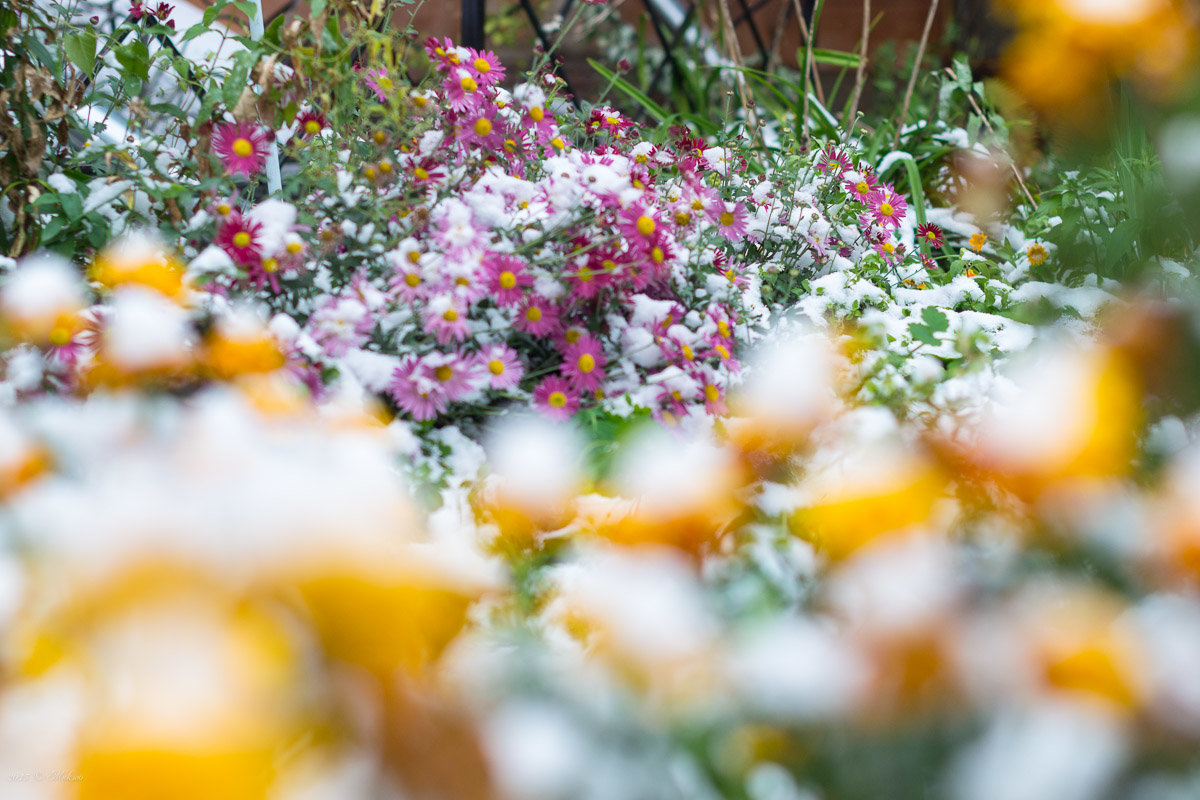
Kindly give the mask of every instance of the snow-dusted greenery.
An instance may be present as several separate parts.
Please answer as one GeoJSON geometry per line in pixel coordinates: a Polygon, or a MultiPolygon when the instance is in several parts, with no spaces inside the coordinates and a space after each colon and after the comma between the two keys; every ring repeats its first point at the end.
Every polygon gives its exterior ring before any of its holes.
{"type": "Polygon", "coordinates": [[[1000,157],[1004,125],[961,62],[913,107],[937,115],[901,129],[896,149],[867,132],[807,140],[782,116],[759,138],[740,121],[706,139],[683,127],[638,125],[629,109],[573,103],[546,69],[515,77],[489,52],[369,30],[370,7],[331,0],[222,56],[177,59],[147,36],[197,41],[214,18],[174,31],[170,8],[141,6],[117,27],[134,37],[110,48],[86,17],[59,24],[2,6],[6,79],[33,111],[58,102],[66,115],[7,203],[0,303],[0,763],[15,797],[452,798],[638,798],[1035,800],[1192,797],[1200,719],[1196,393],[1186,369],[1199,347],[1186,232],[1165,241],[1120,219],[1139,202],[1127,171],[1072,173],[1040,193],[1030,173],[1000,157]],[[981,198],[954,172],[955,159],[991,164],[1004,179],[981,198]],[[1102,277],[1143,271],[1176,292],[1171,302],[1102,277]],[[117,141],[94,126],[107,104],[131,123],[117,141]],[[101,64],[97,89],[70,89],[73,72],[101,64]],[[155,82],[166,67],[201,98],[155,82]]]}

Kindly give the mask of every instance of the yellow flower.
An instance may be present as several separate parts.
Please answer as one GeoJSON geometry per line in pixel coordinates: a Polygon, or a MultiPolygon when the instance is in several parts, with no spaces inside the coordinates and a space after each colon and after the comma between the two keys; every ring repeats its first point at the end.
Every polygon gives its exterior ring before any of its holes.
{"type": "Polygon", "coordinates": [[[1043,264],[1046,260],[1047,256],[1047,252],[1043,246],[1039,244],[1032,244],[1027,250],[1027,256],[1031,265],[1037,266],[1043,264]]]}
{"type": "Polygon", "coordinates": [[[985,233],[980,232],[972,235],[969,241],[969,247],[977,253],[981,252],[982,248],[987,242],[987,237],[985,233]]]}

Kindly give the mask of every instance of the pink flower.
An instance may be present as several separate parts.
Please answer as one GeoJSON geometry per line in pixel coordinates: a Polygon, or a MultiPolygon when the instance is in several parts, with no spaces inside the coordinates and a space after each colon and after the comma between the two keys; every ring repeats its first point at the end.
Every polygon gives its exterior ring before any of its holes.
{"type": "Polygon", "coordinates": [[[385,68],[381,67],[366,72],[362,79],[366,86],[374,92],[379,102],[385,102],[394,86],[385,68]]]}
{"type": "Polygon", "coordinates": [[[466,398],[476,391],[476,362],[458,353],[432,352],[421,359],[420,372],[430,380],[438,383],[450,402],[466,398]]]}
{"type": "Polygon", "coordinates": [[[467,66],[477,83],[482,87],[491,87],[499,84],[505,76],[505,69],[496,54],[491,51],[481,51],[470,49],[470,62],[467,66]]]}
{"type": "Polygon", "coordinates": [[[844,188],[850,194],[852,198],[865,203],[869,195],[877,189],[879,185],[873,172],[868,169],[860,173],[847,173],[843,175],[845,179],[844,188]]]}
{"type": "Polygon", "coordinates": [[[527,298],[518,311],[515,323],[517,329],[535,336],[546,336],[551,335],[559,329],[559,320],[557,310],[553,304],[538,296],[534,295],[527,298]]]}
{"type": "Polygon", "coordinates": [[[464,112],[483,103],[479,84],[468,69],[461,67],[457,67],[451,70],[444,83],[444,88],[447,100],[451,109],[458,112],[464,112]]]}
{"type": "Polygon", "coordinates": [[[464,114],[457,129],[458,140],[462,143],[493,151],[499,150],[502,146],[505,134],[505,128],[502,122],[497,120],[497,108],[493,105],[480,105],[474,113],[464,114]]]}
{"type": "Polygon", "coordinates": [[[646,204],[639,202],[620,212],[617,222],[617,231],[633,246],[647,246],[656,240],[656,234],[662,237],[664,225],[659,212],[646,204]]]}
{"type": "Polygon", "coordinates": [[[579,397],[572,389],[567,380],[558,376],[552,376],[543,380],[535,389],[533,395],[533,401],[535,406],[550,418],[559,421],[565,421],[575,414],[579,407],[579,397]]]}
{"type": "Polygon", "coordinates": [[[945,242],[943,230],[937,225],[929,223],[919,226],[916,230],[916,237],[918,241],[927,243],[934,248],[941,248],[945,242]]]}
{"type": "Polygon", "coordinates": [[[851,168],[851,163],[849,157],[843,152],[833,146],[829,146],[822,151],[817,162],[820,169],[825,172],[832,174],[840,175],[851,168]]]}
{"type": "Polygon", "coordinates": [[[464,341],[470,333],[466,307],[450,295],[441,295],[432,299],[424,315],[425,325],[435,336],[439,344],[445,345],[452,341],[464,341]]]}
{"type": "Polygon", "coordinates": [[[262,169],[266,161],[268,140],[266,135],[260,126],[247,122],[234,122],[218,124],[212,139],[213,151],[217,154],[227,171],[234,175],[254,175],[262,169]]]}
{"type": "Polygon", "coordinates": [[[484,259],[484,266],[486,270],[488,286],[499,306],[506,307],[518,305],[523,299],[526,289],[533,285],[533,278],[525,270],[525,262],[515,256],[502,254],[490,253],[484,259]]]}
{"type": "Polygon", "coordinates": [[[743,204],[724,201],[715,207],[712,216],[713,221],[716,225],[719,234],[729,241],[734,242],[740,241],[745,235],[748,228],[749,216],[746,208],[743,204]]]}
{"type": "Polygon", "coordinates": [[[243,216],[240,211],[234,209],[226,217],[218,230],[215,242],[234,262],[244,267],[260,265],[263,257],[261,240],[262,224],[243,216]]]}
{"type": "Polygon", "coordinates": [[[324,115],[318,111],[306,110],[296,116],[296,135],[302,137],[308,137],[317,135],[330,124],[324,115]]]}
{"type": "Polygon", "coordinates": [[[306,327],[312,337],[322,348],[325,355],[336,358],[342,356],[351,349],[358,347],[365,343],[374,324],[371,314],[364,304],[355,297],[334,297],[327,300],[315,310],[308,320],[306,327]]]}
{"type": "Polygon", "coordinates": [[[421,360],[415,357],[409,357],[400,366],[395,369],[387,391],[398,407],[418,421],[425,421],[434,419],[448,406],[449,398],[440,384],[421,369],[421,360]]]}
{"type": "Polygon", "coordinates": [[[903,197],[894,192],[891,186],[885,185],[868,196],[867,201],[870,213],[874,216],[874,221],[885,228],[889,227],[898,228],[906,213],[907,208],[903,197]]]}
{"type": "Polygon", "coordinates": [[[581,265],[565,274],[571,289],[571,297],[576,300],[586,300],[595,297],[605,285],[609,282],[611,274],[617,269],[616,263],[607,257],[599,261],[589,258],[581,265]]]}
{"type": "Polygon", "coordinates": [[[524,372],[524,367],[516,351],[505,345],[498,344],[485,347],[477,354],[477,362],[478,368],[491,389],[500,390],[505,390],[517,387],[524,372]]]}
{"type": "Polygon", "coordinates": [[[567,346],[564,351],[561,372],[571,383],[574,388],[580,391],[594,391],[599,388],[604,378],[604,368],[607,362],[600,343],[592,334],[584,334],[575,342],[567,346]]]}

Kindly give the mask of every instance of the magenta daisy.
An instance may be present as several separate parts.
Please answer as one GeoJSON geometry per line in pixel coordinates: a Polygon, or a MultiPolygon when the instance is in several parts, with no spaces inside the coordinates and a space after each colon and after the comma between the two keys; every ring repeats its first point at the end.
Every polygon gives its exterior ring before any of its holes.
{"type": "Polygon", "coordinates": [[[873,172],[865,170],[860,173],[849,172],[842,176],[845,178],[844,188],[853,198],[865,203],[869,195],[877,189],[879,185],[873,172]]]}
{"type": "Polygon", "coordinates": [[[840,175],[851,168],[851,162],[849,158],[845,153],[834,147],[830,146],[824,149],[818,158],[818,165],[821,170],[827,173],[840,175]]]}
{"type": "Polygon", "coordinates": [[[485,347],[477,355],[477,368],[490,389],[503,390],[517,388],[524,373],[524,367],[516,351],[505,345],[498,344],[485,347]]]}
{"type": "Polygon", "coordinates": [[[600,343],[592,334],[584,334],[564,349],[561,371],[578,391],[593,391],[599,388],[604,378],[604,368],[607,362],[600,343]]]}
{"type": "Polygon", "coordinates": [[[889,227],[898,228],[906,213],[907,207],[903,197],[897,194],[889,185],[885,185],[867,197],[868,206],[875,222],[885,228],[889,227]]]}
{"type": "Polygon", "coordinates": [[[447,100],[451,109],[458,112],[463,112],[481,103],[480,96],[480,85],[468,69],[459,67],[451,70],[444,84],[444,88],[447,100]]]}
{"type": "Polygon", "coordinates": [[[213,149],[228,172],[235,175],[254,175],[262,169],[266,161],[268,140],[266,134],[260,126],[247,122],[219,123],[211,140],[213,149]]]}
{"type": "Polygon", "coordinates": [[[533,395],[533,401],[535,406],[551,419],[562,421],[569,419],[578,409],[580,402],[579,397],[572,389],[568,381],[560,376],[552,376],[543,380],[535,389],[533,395]]]}
{"type": "Polygon", "coordinates": [[[227,215],[219,228],[214,241],[234,262],[244,267],[260,265],[263,257],[261,238],[263,224],[247,218],[235,209],[227,215]]]}
{"type": "Polygon", "coordinates": [[[626,209],[622,210],[617,221],[617,230],[632,244],[643,245],[652,241],[663,226],[659,212],[643,203],[637,203],[626,209]]]}
{"type": "Polygon", "coordinates": [[[387,392],[395,402],[398,408],[418,421],[425,421],[434,419],[448,406],[449,399],[443,388],[421,368],[421,359],[410,357],[394,370],[387,392]]]}
{"type": "Polygon", "coordinates": [[[488,87],[498,85],[505,76],[505,69],[496,54],[490,50],[482,51],[470,49],[470,62],[466,65],[477,82],[482,87],[488,87]]]}
{"type": "Polygon", "coordinates": [[[476,365],[475,361],[457,353],[433,352],[421,359],[420,372],[438,385],[451,402],[467,398],[476,391],[476,365]]]}
{"type": "Polygon", "coordinates": [[[938,226],[931,223],[927,223],[916,228],[916,236],[918,241],[926,243],[935,248],[941,248],[944,244],[944,231],[938,226]]]}
{"type": "Polygon", "coordinates": [[[440,295],[431,300],[424,314],[425,327],[433,333],[440,344],[445,345],[452,341],[464,341],[470,332],[465,306],[452,296],[440,295]]]}
{"type": "Polygon", "coordinates": [[[322,113],[312,110],[305,110],[296,116],[296,136],[309,137],[317,135],[328,126],[328,122],[326,118],[322,113]]]}
{"type": "Polygon", "coordinates": [[[374,92],[379,102],[385,102],[390,92],[394,89],[394,85],[385,68],[382,67],[370,70],[365,73],[362,79],[365,85],[374,92]]]}
{"type": "Polygon", "coordinates": [[[748,228],[749,216],[747,209],[743,204],[725,201],[713,207],[712,218],[717,227],[718,233],[730,242],[736,242],[744,238],[748,228]]]}
{"type": "Polygon", "coordinates": [[[515,325],[521,331],[536,336],[546,336],[551,335],[559,329],[559,321],[557,309],[551,302],[535,295],[528,297],[519,309],[516,316],[515,325]]]}
{"type": "Polygon", "coordinates": [[[514,306],[520,304],[527,290],[533,283],[533,278],[525,270],[525,263],[516,256],[491,253],[484,257],[483,264],[485,268],[489,287],[497,304],[503,307],[514,306]]]}
{"type": "Polygon", "coordinates": [[[458,140],[464,144],[473,144],[488,150],[499,150],[502,146],[505,133],[503,124],[497,120],[497,110],[495,106],[489,105],[482,105],[476,113],[464,115],[458,130],[458,140]]]}

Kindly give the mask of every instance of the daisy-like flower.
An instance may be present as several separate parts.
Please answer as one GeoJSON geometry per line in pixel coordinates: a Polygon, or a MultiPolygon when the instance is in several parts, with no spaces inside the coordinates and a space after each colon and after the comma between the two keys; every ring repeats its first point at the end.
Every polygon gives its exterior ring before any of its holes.
{"type": "Polygon", "coordinates": [[[390,92],[394,89],[394,85],[385,68],[381,67],[375,69],[369,70],[365,73],[362,79],[364,83],[376,96],[379,102],[385,102],[390,92]]]}
{"type": "Polygon", "coordinates": [[[340,357],[353,348],[361,346],[367,339],[374,323],[370,312],[362,302],[353,296],[330,298],[317,308],[309,318],[306,328],[312,337],[322,348],[325,355],[336,358],[340,357]]]}
{"type": "Polygon", "coordinates": [[[617,228],[620,234],[631,244],[643,245],[655,240],[655,234],[661,234],[662,222],[657,211],[644,203],[637,203],[621,211],[617,221],[617,228]]]}
{"type": "Polygon", "coordinates": [[[844,174],[845,181],[844,186],[846,191],[852,198],[865,203],[869,195],[878,189],[879,185],[873,172],[869,170],[865,170],[859,173],[851,172],[844,174]]]}
{"type": "Polygon", "coordinates": [[[896,193],[890,186],[885,185],[868,196],[867,203],[875,222],[885,228],[891,227],[898,228],[906,213],[907,209],[906,204],[902,196],[896,193]]]}
{"type": "Polygon", "coordinates": [[[490,50],[482,51],[470,49],[470,62],[466,65],[480,87],[489,87],[498,85],[505,76],[505,69],[496,54],[490,50]]]}
{"type": "Polygon", "coordinates": [[[748,228],[749,214],[744,204],[726,201],[712,207],[712,220],[716,224],[718,233],[730,242],[740,241],[745,235],[748,228]]]}
{"type": "Polygon", "coordinates": [[[604,371],[607,361],[599,341],[590,334],[584,334],[564,349],[563,356],[562,373],[578,391],[594,391],[600,387],[604,377],[604,371]]]}
{"type": "Polygon", "coordinates": [[[274,294],[278,294],[281,290],[279,280],[279,273],[282,268],[281,262],[273,256],[264,256],[258,264],[248,266],[248,280],[251,286],[257,290],[264,285],[269,285],[274,294]]]}
{"type": "Polygon", "coordinates": [[[480,103],[480,85],[468,69],[459,67],[451,70],[444,84],[445,95],[451,109],[458,112],[464,112],[480,103]]]}
{"type": "Polygon", "coordinates": [[[298,114],[296,118],[296,135],[304,138],[315,136],[328,126],[327,118],[321,112],[307,109],[298,114]]]}
{"type": "Polygon", "coordinates": [[[476,361],[457,353],[432,352],[421,359],[420,372],[440,386],[450,402],[467,398],[476,391],[476,361]]]}
{"type": "Polygon", "coordinates": [[[576,262],[575,270],[570,270],[564,274],[571,289],[571,296],[574,300],[581,301],[595,297],[610,280],[610,276],[617,268],[615,261],[606,257],[597,260],[590,257],[582,263],[576,262]]]}
{"type": "Polygon", "coordinates": [[[439,40],[435,37],[431,37],[426,40],[424,47],[430,59],[440,69],[447,71],[460,64],[462,59],[459,53],[460,48],[456,47],[449,37],[439,40]]]}
{"type": "Polygon", "coordinates": [[[969,247],[977,253],[979,253],[987,242],[987,235],[981,232],[979,232],[972,235],[969,240],[969,247]]]}
{"type": "Polygon", "coordinates": [[[459,141],[465,145],[474,145],[486,150],[493,151],[501,149],[506,132],[502,121],[497,119],[497,108],[493,105],[481,105],[475,113],[464,115],[457,129],[459,141]]]}
{"type": "Polygon", "coordinates": [[[235,209],[227,215],[219,228],[214,241],[234,262],[244,267],[260,265],[263,257],[261,237],[263,225],[244,216],[235,209]]]}
{"type": "Polygon", "coordinates": [[[535,389],[533,395],[534,405],[548,417],[558,421],[565,421],[575,414],[580,404],[579,397],[572,389],[567,380],[558,376],[552,376],[543,380],[535,389]]]}
{"type": "Polygon", "coordinates": [[[431,300],[424,314],[424,319],[427,329],[433,332],[439,344],[445,345],[452,341],[460,342],[466,339],[470,332],[466,309],[457,299],[449,295],[439,295],[431,300]]]}
{"type": "Polygon", "coordinates": [[[851,162],[848,155],[835,147],[829,146],[824,149],[818,158],[818,166],[823,172],[840,176],[845,172],[851,168],[851,162]]]}
{"type": "Polygon", "coordinates": [[[728,415],[729,411],[725,401],[724,393],[718,384],[712,381],[711,377],[706,376],[704,381],[703,388],[705,403],[705,408],[708,413],[713,416],[724,416],[728,415]]]}
{"type": "Polygon", "coordinates": [[[1031,265],[1038,266],[1042,264],[1046,261],[1048,255],[1046,249],[1041,244],[1032,244],[1027,249],[1027,256],[1031,265]]]}
{"type": "Polygon", "coordinates": [[[398,407],[418,421],[427,421],[435,418],[449,405],[449,398],[442,387],[421,368],[422,364],[421,360],[415,357],[410,357],[393,371],[392,379],[386,390],[398,407]]]}
{"type": "Polygon", "coordinates": [[[515,323],[517,329],[535,336],[548,336],[553,334],[559,329],[559,321],[557,309],[552,303],[538,296],[534,295],[527,298],[517,312],[515,323]]]}
{"type": "Polygon", "coordinates": [[[479,372],[489,388],[496,390],[516,389],[524,373],[524,366],[515,350],[504,344],[488,345],[477,354],[476,364],[479,372]]]}
{"type": "Polygon", "coordinates": [[[525,270],[525,262],[515,256],[504,254],[489,253],[482,262],[486,271],[488,286],[497,304],[503,307],[515,306],[521,302],[527,290],[533,283],[533,278],[525,270]]]}
{"type": "Polygon", "coordinates": [[[212,139],[212,147],[229,174],[250,176],[260,171],[266,162],[268,140],[266,134],[260,126],[247,122],[226,122],[217,126],[212,139]]]}
{"type": "Polygon", "coordinates": [[[927,223],[916,228],[916,236],[919,241],[927,243],[932,247],[937,248],[941,248],[945,242],[943,229],[936,225],[931,223],[927,223]]]}

